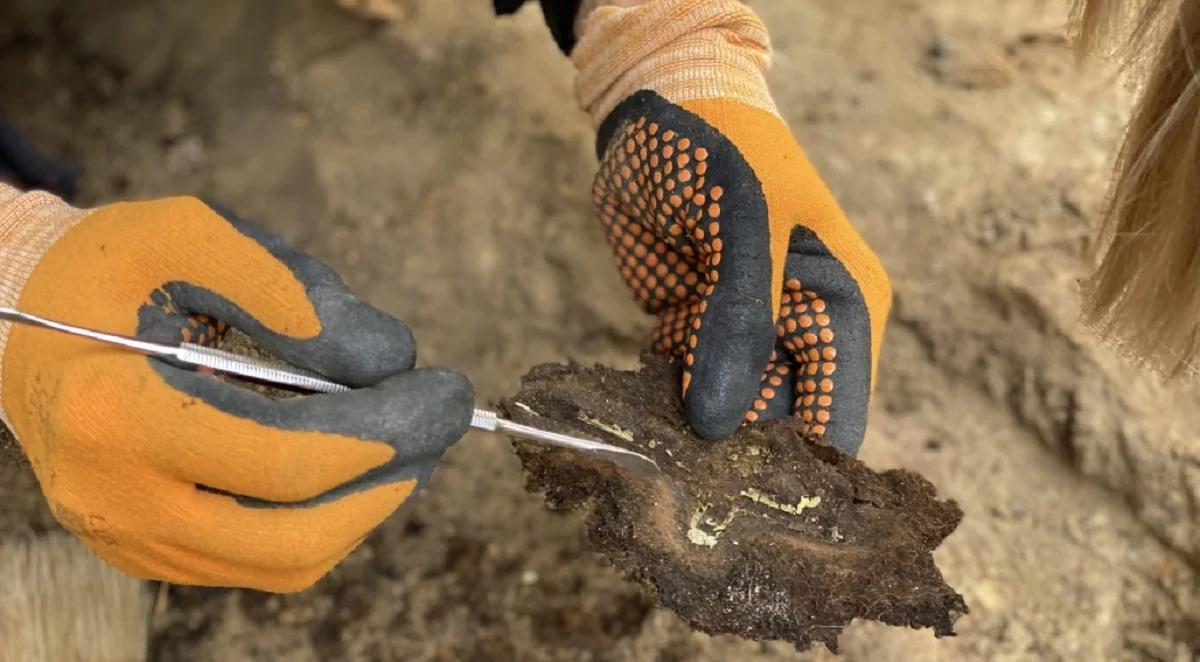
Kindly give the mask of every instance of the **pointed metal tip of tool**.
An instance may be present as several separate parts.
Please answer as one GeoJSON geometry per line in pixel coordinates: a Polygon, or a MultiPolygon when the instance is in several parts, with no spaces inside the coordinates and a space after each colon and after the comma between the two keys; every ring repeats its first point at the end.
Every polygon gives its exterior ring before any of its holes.
{"type": "Polygon", "coordinates": [[[595,450],[592,454],[607,459],[617,466],[627,470],[635,474],[647,477],[652,477],[661,473],[661,468],[654,460],[644,455],[632,451],[616,452],[608,450],[595,450]]]}
{"type": "Polygon", "coordinates": [[[661,469],[652,459],[640,453],[610,444],[559,433],[517,423],[506,419],[488,417],[486,421],[482,420],[475,426],[507,433],[513,436],[575,450],[606,460],[620,467],[643,476],[651,476],[660,473],[661,469]]]}

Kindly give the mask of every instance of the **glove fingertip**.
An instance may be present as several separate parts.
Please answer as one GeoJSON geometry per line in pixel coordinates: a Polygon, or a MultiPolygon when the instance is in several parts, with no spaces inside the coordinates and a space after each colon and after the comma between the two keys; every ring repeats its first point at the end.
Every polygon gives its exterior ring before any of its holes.
{"type": "Polygon", "coordinates": [[[715,407],[709,399],[685,397],[684,405],[689,424],[697,435],[706,440],[714,441],[727,437],[737,430],[744,417],[744,408],[734,411],[727,407],[715,407]]]}
{"type": "Polygon", "coordinates": [[[354,310],[341,311],[340,323],[324,337],[309,344],[309,354],[323,372],[330,377],[356,387],[367,386],[378,383],[389,377],[412,369],[416,361],[416,341],[411,329],[400,320],[359,301],[355,301],[354,310]]]}
{"type": "Polygon", "coordinates": [[[688,382],[684,395],[685,413],[693,429],[700,437],[711,440],[727,437],[737,430],[759,391],[764,372],[770,360],[775,340],[775,334],[767,306],[737,296],[729,298],[719,295],[709,299],[706,313],[688,341],[692,348],[685,359],[690,365],[684,370],[688,382]]]}
{"type": "Polygon", "coordinates": [[[406,448],[413,456],[424,455],[439,456],[444,450],[458,441],[469,429],[475,398],[473,386],[461,372],[445,368],[422,368],[397,375],[381,383],[379,387],[390,391],[386,397],[395,399],[400,409],[396,412],[410,428],[406,448]]]}
{"type": "Polygon", "coordinates": [[[723,357],[723,365],[714,365],[696,366],[702,371],[694,371],[684,399],[684,410],[689,423],[697,435],[708,440],[721,439],[734,433],[743,421],[757,391],[762,372],[756,360],[739,360],[735,357],[723,357]]]}
{"type": "Polygon", "coordinates": [[[457,424],[455,438],[460,437],[466,432],[469,427],[474,407],[475,398],[474,387],[465,375],[457,371],[446,368],[430,368],[422,370],[429,374],[434,386],[433,390],[440,394],[441,402],[449,414],[450,420],[457,424]]]}

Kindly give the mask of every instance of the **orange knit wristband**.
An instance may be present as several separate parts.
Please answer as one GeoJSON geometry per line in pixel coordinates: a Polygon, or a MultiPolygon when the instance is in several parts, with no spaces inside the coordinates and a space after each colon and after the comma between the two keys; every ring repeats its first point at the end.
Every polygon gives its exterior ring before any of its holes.
{"type": "MultiPolygon", "coordinates": [[[[37,264],[54,243],[88,213],[70,206],[54,195],[41,191],[23,192],[0,182],[0,306],[15,307],[26,283],[37,264]]],[[[0,321],[0,366],[3,361],[5,347],[11,324],[0,321]]],[[[8,422],[2,402],[0,402],[0,421],[8,422]]]]}
{"type": "Polygon", "coordinates": [[[737,0],[655,0],[635,7],[599,6],[585,18],[583,34],[571,56],[577,68],[576,95],[579,105],[590,114],[597,127],[621,101],[640,90],[651,90],[674,103],[717,98],[729,99],[779,115],[768,90],[764,75],[770,64],[770,43],[765,25],[753,11],[737,0]]]}

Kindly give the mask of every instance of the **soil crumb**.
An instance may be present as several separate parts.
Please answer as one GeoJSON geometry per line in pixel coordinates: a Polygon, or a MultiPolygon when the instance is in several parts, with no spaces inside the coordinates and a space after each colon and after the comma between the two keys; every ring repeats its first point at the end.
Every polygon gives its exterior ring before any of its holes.
{"type": "Polygon", "coordinates": [[[26,466],[28,463],[21,448],[17,442],[15,436],[7,426],[0,422],[0,465],[11,465],[26,466]]]}
{"type": "Polygon", "coordinates": [[[638,477],[580,453],[527,442],[514,442],[527,472],[527,490],[542,494],[553,509],[590,508],[586,523],[589,543],[634,580],[653,590],[660,605],[676,613],[693,628],[712,634],[732,634],[755,640],[786,640],[802,650],[818,642],[836,653],[839,634],[855,617],[915,628],[932,628],[937,636],[953,635],[954,622],[968,610],[963,598],[944,581],[930,554],[958,525],[963,514],[955,502],[937,500],[934,487],[919,475],[899,470],[880,473],[816,440],[804,437],[791,419],[742,427],[733,437],[717,442],[701,441],[687,429],[677,394],[678,367],[664,357],[645,356],[640,372],[555,364],[539,365],[523,378],[519,394],[501,403],[504,414],[518,422],[599,440],[642,452],[657,461],[663,474],[650,478],[638,477]]]}

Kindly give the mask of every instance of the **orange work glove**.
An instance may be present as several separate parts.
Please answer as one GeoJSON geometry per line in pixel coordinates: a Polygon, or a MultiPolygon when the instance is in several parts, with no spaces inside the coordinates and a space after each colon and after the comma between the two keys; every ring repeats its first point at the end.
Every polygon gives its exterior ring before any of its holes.
{"type": "Polygon", "coordinates": [[[601,163],[594,187],[594,202],[613,249],[617,267],[645,310],[658,316],[654,347],[682,356],[684,407],[693,428],[704,438],[730,435],[741,422],[796,413],[811,430],[850,454],[856,453],[864,434],[869,399],[891,297],[889,280],[876,256],[855,231],[776,110],[763,77],[770,56],[767,32],[755,13],[735,0],[652,0],[636,7],[600,6],[587,17],[572,57],[579,70],[577,97],[599,127],[597,147],[601,163]]]}
{"type": "Polygon", "coordinates": [[[0,326],[0,405],[31,464],[57,520],[103,558],[131,575],[179,583],[291,591],[308,587],[343,558],[375,527],[426,482],[443,453],[469,427],[473,391],[462,375],[444,370],[413,370],[414,348],[408,327],[357,299],[328,267],[253,226],[225,218],[191,197],[112,205],[89,212],[74,210],[46,193],[23,194],[0,185],[0,304],[75,324],[165,342],[209,342],[229,324],[251,335],[268,351],[296,365],[361,388],[351,393],[307,396],[276,401],[211,376],[101,344],[33,328],[0,326]]]}

